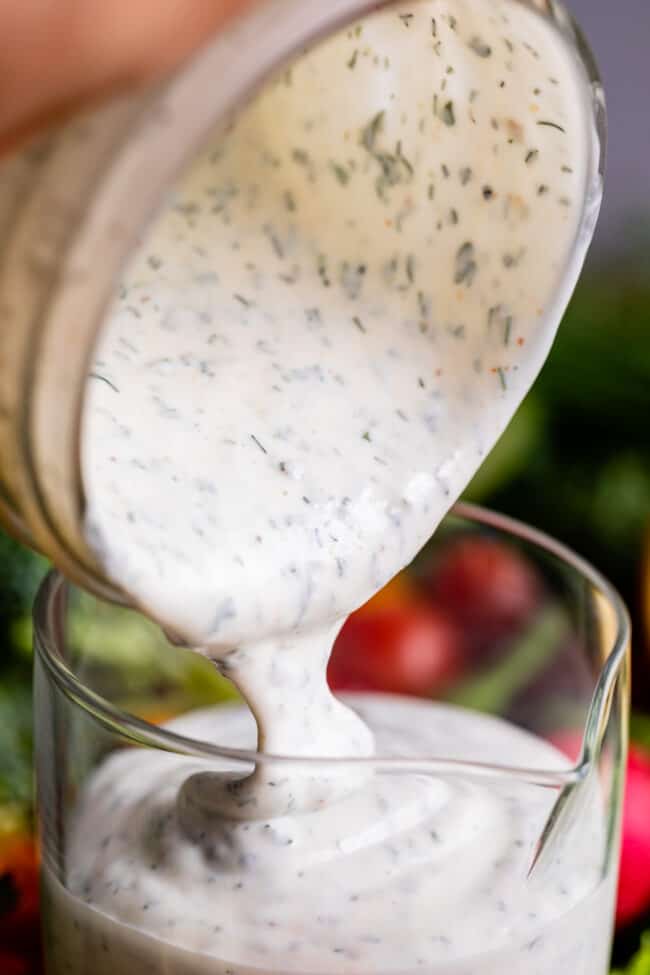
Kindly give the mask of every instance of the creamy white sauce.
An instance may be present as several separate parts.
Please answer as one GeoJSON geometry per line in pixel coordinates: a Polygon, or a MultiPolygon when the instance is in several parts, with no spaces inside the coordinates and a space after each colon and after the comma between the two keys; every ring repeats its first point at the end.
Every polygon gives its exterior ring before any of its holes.
{"type": "MultiPolygon", "coordinates": [[[[331,696],[325,681],[326,658],[343,619],[415,556],[499,436],[543,362],[584,252],[587,175],[594,146],[585,82],[569,49],[542,19],[511,0],[421,1],[384,10],[308,54],[277,79],[192,166],[129,267],[89,381],[82,440],[88,536],[107,572],[141,608],[188,644],[202,648],[241,689],[256,719],[258,749],[272,755],[358,757],[393,752],[473,755],[480,748],[507,764],[553,765],[558,758],[547,746],[476,715],[380,698],[363,702],[363,717],[331,696]]],[[[182,961],[188,971],[201,971],[201,953],[223,962],[224,970],[361,971],[415,968],[492,951],[530,953],[509,971],[551,973],[564,950],[574,972],[596,973],[606,951],[610,890],[580,916],[580,938],[546,934],[593,892],[603,856],[599,819],[584,823],[596,838],[579,864],[567,865],[562,887],[539,898],[525,884],[526,869],[552,797],[423,776],[376,777],[370,769],[271,772],[264,763],[239,782],[185,759],[134,752],[109,759],[88,788],[70,842],[69,888],[81,904],[61,908],[89,940],[108,940],[106,966],[123,963],[141,934],[154,937],[147,970],[163,971],[160,941],[198,954],[182,961]],[[584,944],[588,918],[598,923],[584,944]]],[[[191,717],[183,729],[207,740],[254,742],[244,711],[191,717]]],[[[74,933],[59,940],[74,958],[74,933]]]]}
{"type": "MultiPolygon", "coordinates": [[[[333,972],[424,971],[521,975],[596,975],[605,972],[611,922],[612,883],[599,883],[603,832],[598,807],[588,808],[577,839],[551,881],[539,887],[522,882],[555,793],[528,784],[378,771],[366,784],[308,814],[253,818],[229,825],[214,808],[199,822],[193,814],[190,829],[176,798],[191,775],[219,776],[219,763],[129,749],[110,758],[98,772],[85,794],[70,841],[69,899],[53,884],[50,889],[55,920],[48,932],[61,971],[73,970],[83,956],[93,957],[93,972],[333,972]]],[[[563,769],[567,762],[551,746],[499,720],[453,708],[400,697],[363,695],[350,700],[373,731],[380,753],[406,756],[440,754],[479,761],[563,769]]],[[[254,746],[256,727],[244,707],[192,713],[169,727],[194,739],[224,741],[243,748],[254,746]]],[[[274,761],[257,769],[266,781],[299,780],[305,771],[274,761]]],[[[233,763],[221,762],[221,776],[234,775],[233,763]]]]}

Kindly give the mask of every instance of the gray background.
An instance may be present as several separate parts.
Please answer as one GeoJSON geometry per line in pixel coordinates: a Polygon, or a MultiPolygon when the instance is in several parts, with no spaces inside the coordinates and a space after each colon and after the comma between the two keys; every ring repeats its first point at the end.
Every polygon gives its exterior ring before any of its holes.
{"type": "Polygon", "coordinates": [[[594,247],[595,257],[624,247],[643,233],[650,249],[650,0],[565,0],[586,34],[595,53],[603,77],[607,98],[609,122],[608,161],[605,201],[594,247]]]}

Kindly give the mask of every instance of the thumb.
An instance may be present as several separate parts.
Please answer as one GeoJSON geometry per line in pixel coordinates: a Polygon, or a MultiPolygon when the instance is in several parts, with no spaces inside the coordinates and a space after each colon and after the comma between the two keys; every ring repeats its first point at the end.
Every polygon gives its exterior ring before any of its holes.
{"type": "Polygon", "coordinates": [[[87,103],[118,91],[145,84],[171,70],[232,16],[251,4],[254,0],[20,0],[0,0],[0,152],[9,150],[37,131],[87,103]]]}

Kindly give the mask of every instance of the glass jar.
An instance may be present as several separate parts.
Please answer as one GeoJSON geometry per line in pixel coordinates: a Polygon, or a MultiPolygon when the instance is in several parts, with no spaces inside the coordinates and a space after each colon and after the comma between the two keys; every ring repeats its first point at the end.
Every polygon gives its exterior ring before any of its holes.
{"type": "MultiPolygon", "coordinates": [[[[80,431],[85,385],[94,345],[128,257],[177,177],[211,136],[227,127],[229,118],[275,71],[307,46],[386,4],[360,0],[267,0],[249,6],[171,78],[158,85],[111,102],[72,121],[0,167],[0,230],[4,242],[0,259],[0,519],[6,528],[50,558],[70,579],[98,595],[121,603],[126,595],[106,579],[84,533],[84,488],[80,468],[80,431]]],[[[585,254],[601,195],[605,120],[602,93],[594,63],[579,32],[562,7],[546,0],[528,0],[528,4],[556,25],[576,53],[584,79],[585,96],[595,129],[582,224],[574,247],[580,259],[585,254]]]]}
{"type": "MultiPolygon", "coordinates": [[[[432,862],[431,877],[442,868],[447,879],[444,894],[455,911],[453,931],[442,922],[439,888],[425,917],[427,934],[450,942],[419,970],[441,975],[557,975],[606,975],[614,912],[627,729],[629,622],[619,597],[593,569],[562,546],[519,523],[460,505],[410,572],[422,580],[455,541],[485,538],[516,552],[541,583],[544,596],[522,621],[515,639],[493,635],[458,677],[418,703],[422,720],[442,702],[472,706],[490,722],[499,717],[554,744],[567,758],[552,750],[540,767],[516,767],[504,754],[472,753],[458,741],[458,753],[383,754],[371,759],[334,761],[274,756],[241,747],[241,738],[227,735],[216,744],[189,736],[186,711],[209,707],[214,716],[232,711],[234,691],[206,660],[168,645],[159,630],[131,611],[98,601],[52,573],[42,588],[35,611],[38,813],[43,869],[45,951],[48,975],[110,975],[114,972],[174,973],[308,971],[407,971],[411,945],[405,928],[376,932],[376,961],[362,969],[347,955],[310,967],[297,949],[256,956],[254,928],[238,940],[237,883],[268,887],[269,876],[256,873],[255,859],[240,861],[221,852],[200,857],[196,883],[182,887],[180,900],[163,904],[167,873],[178,886],[178,861],[165,862],[153,839],[128,851],[137,861],[137,887],[128,917],[114,917],[105,890],[120,890],[125,855],[119,836],[140,816],[135,806],[126,818],[121,808],[127,779],[170,768],[181,779],[209,770],[237,779],[258,771],[279,782],[285,777],[350,775],[356,784],[364,777],[430,780],[450,791],[476,789],[476,797],[507,795],[510,802],[529,802],[529,836],[519,842],[519,872],[487,935],[489,949],[477,953],[471,890],[459,899],[447,865],[432,862]],[[507,911],[526,902],[532,908],[512,921],[507,911]],[[534,905],[549,913],[541,924],[535,917],[534,905]]],[[[333,910],[329,885],[312,881],[319,857],[298,863],[284,851],[280,873],[274,881],[278,897],[313,898],[313,915],[302,934],[306,942],[317,929],[317,917],[333,910]]],[[[352,828],[333,861],[335,873],[374,839],[352,828]]],[[[350,905],[342,907],[336,936],[347,947],[350,905]]],[[[367,706],[361,685],[348,700],[355,707],[367,706]]],[[[213,808],[209,829],[230,828],[213,808]]],[[[169,804],[168,783],[160,795],[160,822],[169,804]]],[[[486,829],[480,843],[489,850],[495,839],[486,829]]],[[[175,793],[167,814],[174,815],[178,799],[175,793]]],[[[355,881],[363,889],[363,870],[357,869],[355,881]]],[[[407,893],[396,893],[395,912],[407,893]]],[[[415,901],[415,913],[422,918],[423,903],[415,901]]],[[[258,918],[273,907],[269,897],[258,918]]],[[[392,868],[386,870],[386,884],[393,883],[392,868]]],[[[264,827],[253,817],[250,829],[264,827]]]]}

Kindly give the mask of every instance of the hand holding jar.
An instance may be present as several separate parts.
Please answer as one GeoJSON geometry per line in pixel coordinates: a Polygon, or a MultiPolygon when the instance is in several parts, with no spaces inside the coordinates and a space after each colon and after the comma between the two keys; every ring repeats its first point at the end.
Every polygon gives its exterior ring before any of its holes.
{"type": "Polygon", "coordinates": [[[250,0],[144,0],[135,4],[122,0],[101,3],[67,0],[50,3],[45,0],[29,0],[23,4],[3,4],[0,13],[0,152],[6,152],[36,131],[85,104],[114,92],[143,85],[168,72],[194,50],[232,15],[248,5],[250,0]]]}

